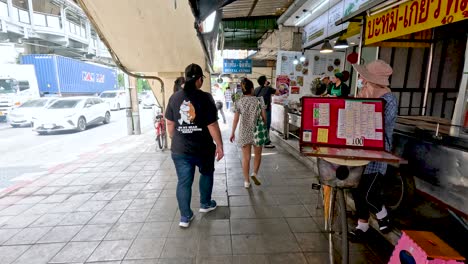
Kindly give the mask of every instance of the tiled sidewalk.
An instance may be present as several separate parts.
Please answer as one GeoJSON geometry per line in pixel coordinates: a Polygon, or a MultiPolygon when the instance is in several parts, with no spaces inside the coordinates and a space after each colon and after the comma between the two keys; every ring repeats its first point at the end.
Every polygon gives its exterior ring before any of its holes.
{"type": "MultiPolygon", "coordinates": [[[[217,210],[204,215],[198,214],[188,230],[178,228],[179,216],[175,194],[177,180],[169,151],[164,152],[156,151],[153,136],[147,135],[129,137],[120,141],[118,145],[108,145],[73,162],[59,167],[37,180],[0,199],[0,264],[16,263],[110,263],[114,264],[159,263],[327,263],[327,240],[321,231],[322,225],[321,209],[317,209],[317,193],[309,187],[315,180],[310,170],[280,148],[265,151],[260,174],[261,186],[254,186],[249,190],[244,189],[241,170],[240,153],[236,146],[227,142],[228,133],[224,130],[226,158],[216,164],[215,185],[213,195],[219,206],[217,210]]],[[[360,245],[352,245],[351,263],[383,263],[374,253],[360,245]]],[[[193,209],[198,211],[199,202],[197,180],[193,187],[193,209]]]]}

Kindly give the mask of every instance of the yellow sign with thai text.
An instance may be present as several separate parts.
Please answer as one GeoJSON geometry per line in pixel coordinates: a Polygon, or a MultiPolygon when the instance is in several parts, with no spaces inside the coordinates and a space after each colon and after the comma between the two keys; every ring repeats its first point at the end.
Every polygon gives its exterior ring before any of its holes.
{"type": "Polygon", "coordinates": [[[468,18],[468,0],[414,0],[409,1],[383,12],[370,16],[366,17],[365,32],[365,43],[366,45],[424,30],[460,21],[468,18]]]}

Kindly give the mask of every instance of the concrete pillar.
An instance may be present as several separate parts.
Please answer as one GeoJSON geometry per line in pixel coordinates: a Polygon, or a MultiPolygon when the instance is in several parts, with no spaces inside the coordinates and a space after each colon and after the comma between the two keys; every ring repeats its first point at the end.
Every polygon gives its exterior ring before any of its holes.
{"type": "Polygon", "coordinates": [[[28,8],[30,20],[31,27],[34,27],[35,26],[34,19],[34,12],[32,0],[28,0],[28,8]]]}
{"type": "Polygon", "coordinates": [[[136,78],[129,76],[129,83],[130,91],[131,105],[133,121],[134,134],[136,135],[140,135],[141,133],[140,121],[139,108],[137,91],[136,78]]]}
{"type": "Polygon", "coordinates": [[[88,53],[91,53],[92,42],[91,31],[91,26],[89,20],[86,20],[85,24],[86,28],[86,37],[88,41],[88,53]]]}
{"type": "Polygon", "coordinates": [[[7,6],[10,20],[13,20],[13,14],[14,10],[13,9],[13,5],[12,0],[7,0],[7,6]]]}

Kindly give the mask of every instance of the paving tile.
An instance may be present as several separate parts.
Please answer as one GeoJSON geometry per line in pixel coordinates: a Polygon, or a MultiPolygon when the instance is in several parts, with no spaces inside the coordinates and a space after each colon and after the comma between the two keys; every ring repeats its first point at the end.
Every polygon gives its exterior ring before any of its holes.
{"type": "Polygon", "coordinates": [[[178,258],[182,257],[182,258],[186,257],[188,258],[195,257],[197,253],[197,244],[195,239],[179,238],[167,238],[161,257],[162,258],[178,258]]]}
{"type": "Polygon", "coordinates": [[[55,206],[48,211],[50,213],[67,213],[74,212],[77,208],[81,206],[82,202],[71,202],[65,201],[65,202],[55,206]]]}
{"type": "Polygon", "coordinates": [[[41,238],[38,242],[39,243],[53,243],[64,242],[68,242],[81,230],[83,226],[79,225],[80,226],[59,226],[55,227],[52,229],[41,238]]]}
{"type": "Polygon", "coordinates": [[[65,201],[70,196],[67,194],[53,194],[55,195],[51,195],[45,199],[39,202],[42,204],[47,203],[60,203],[65,201]]]}
{"type": "Polygon", "coordinates": [[[18,201],[24,198],[24,195],[15,196],[11,195],[13,196],[7,196],[0,199],[0,205],[5,205],[9,206],[14,204],[18,201]]]}
{"type": "Polygon", "coordinates": [[[283,216],[283,214],[279,207],[280,206],[274,205],[272,206],[255,206],[253,207],[255,212],[256,218],[282,218],[283,216]]]}
{"type": "Polygon", "coordinates": [[[114,210],[124,210],[128,208],[132,202],[134,200],[130,200],[129,199],[125,200],[115,200],[111,201],[105,206],[103,210],[109,211],[114,210]]]}
{"type": "Polygon", "coordinates": [[[51,230],[51,227],[37,227],[35,228],[27,228],[23,229],[10,239],[3,244],[7,245],[31,244],[35,243],[48,232],[51,230]]]}
{"type": "Polygon", "coordinates": [[[114,225],[110,224],[104,224],[100,225],[87,225],[83,227],[80,231],[72,240],[73,241],[99,241],[103,240],[106,235],[112,227],[114,225]]]}
{"type": "Polygon", "coordinates": [[[1,246],[0,249],[0,253],[2,264],[8,264],[12,263],[31,246],[27,245],[24,245],[22,246],[1,246]]]}
{"type": "Polygon", "coordinates": [[[256,218],[254,207],[250,206],[242,206],[236,207],[232,206],[234,207],[230,207],[230,218],[232,219],[251,218],[256,218]]]}
{"type": "Polygon", "coordinates": [[[146,221],[173,221],[177,211],[177,207],[173,206],[170,206],[170,208],[154,208],[151,210],[149,215],[146,221]]]}
{"type": "Polygon", "coordinates": [[[305,257],[302,253],[291,253],[287,254],[277,254],[267,255],[269,263],[274,264],[281,264],[285,263],[292,264],[307,264],[307,261],[305,257]]]}
{"type": "Polygon", "coordinates": [[[320,232],[320,228],[313,219],[314,218],[307,217],[309,218],[286,218],[287,221],[292,231],[293,232],[297,233],[316,232],[320,232]]]}
{"type": "Polygon", "coordinates": [[[24,228],[28,226],[37,220],[42,215],[23,215],[23,214],[11,218],[6,222],[3,224],[3,228],[24,228]]]}
{"type": "Polygon", "coordinates": [[[97,213],[93,212],[73,212],[68,214],[61,220],[61,222],[57,225],[83,225],[89,222],[89,220],[97,213]]]}
{"type": "Polygon", "coordinates": [[[29,196],[15,203],[18,204],[36,204],[40,202],[41,201],[48,197],[46,196],[29,196]]]}
{"type": "Polygon", "coordinates": [[[233,254],[254,254],[277,253],[283,253],[300,252],[300,248],[296,241],[295,237],[292,235],[288,235],[284,234],[279,236],[269,235],[232,235],[232,242],[233,254]]]}
{"type": "Polygon", "coordinates": [[[145,209],[143,210],[126,210],[119,219],[118,222],[125,223],[136,223],[145,222],[145,221],[148,216],[150,212],[150,209],[145,209]]]}
{"type": "Polygon", "coordinates": [[[304,253],[308,263],[311,264],[318,264],[329,263],[329,255],[328,253],[318,252],[314,252],[312,253],[304,253]]]}
{"type": "Polygon", "coordinates": [[[282,218],[275,218],[271,219],[231,219],[231,234],[281,234],[285,233],[286,234],[290,233],[289,227],[286,221],[282,218]]]}
{"type": "Polygon", "coordinates": [[[326,252],[328,249],[328,241],[324,235],[325,234],[319,233],[295,233],[296,238],[303,252],[326,252]]]}
{"type": "Polygon", "coordinates": [[[140,192],[136,198],[139,199],[155,199],[159,197],[162,191],[161,189],[151,189],[145,190],[144,188],[144,190],[140,192]]]}
{"type": "Polygon", "coordinates": [[[164,245],[166,238],[153,238],[151,239],[136,239],[127,254],[125,258],[128,259],[148,259],[157,258],[161,255],[164,245]]]}
{"type": "Polygon", "coordinates": [[[21,231],[23,229],[0,229],[0,245],[1,245],[8,240],[21,231]]]}
{"type": "Polygon", "coordinates": [[[202,239],[199,244],[198,252],[198,256],[204,256],[223,255],[227,255],[232,254],[231,240],[231,236],[209,236],[202,239]]]}
{"type": "Polygon", "coordinates": [[[234,255],[232,259],[232,263],[235,264],[270,264],[266,255],[234,255]]]}
{"type": "Polygon", "coordinates": [[[65,245],[65,243],[56,243],[52,244],[39,244],[31,246],[28,250],[15,261],[14,264],[45,264],[55,256],[65,245]]]}
{"type": "Polygon", "coordinates": [[[49,263],[66,263],[85,262],[97,247],[99,244],[99,242],[70,242],[63,248],[61,250],[49,263]]]}
{"type": "Polygon", "coordinates": [[[304,206],[302,205],[283,205],[279,207],[285,218],[286,217],[308,217],[310,216],[308,212],[304,206]]]}
{"type": "Polygon", "coordinates": [[[127,209],[130,210],[150,209],[153,207],[156,202],[157,199],[156,198],[154,199],[135,199],[130,205],[127,209]]]}
{"type": "Polygon", "coordinates": [[[112,228],[106,236],[104,240],[130,240],[135,238],[143,225],[142,223],[116,223],[112,228]]]}
{"type": "Polygon", "coordinates": [[[230,256],[198,256],[196,260],[196,263],[199,264],[232,264],[233,262],[232,256],[228,255],[230,256]]]}
{"type": "Polygon", "coordinates": [[[15,216],[20,214],[33,206],[34,205],[28,204],[22,204],[20,205],[12,205],[0,211],[0,216],[15,216]]]}
{"type": "Polygon", "coordinates": [[[138,238],[146,238],[167,237],[169,232],[171,228],[172,222],[148,222],[143,225],[138,235],[138,238]]]}
{"type": "Polygon", "coordinates": [[[11,218],[14,216],[0,216],[0,227],[11,218]]]}
{"type": "Polygon", "coordinates": [[[208,221],[201,221],[199,228],[203,236],[222,235],[231,235],[230,222],[229,220],[210,220],[208,221]]]}
{"type": "Polygon", "coordinates": [[[119,192],[115,191],[110,191],[112,192],[99,192],[94,195],[90,200],[109,201],[119,192]]]}
{"type": "Polygon", "coordinates": [[[121,240],[117,241],[102,241],[87,261],[90,262],[105,261],[122,260],[132,244],[132,240],[121,240]]]}
{"type": "Polygon", "coordinates": [[[56,213],[58,214],[46,214],[42,216],[29,226],[32,227],[53,226],[55,226],[60,223],[65,216],[66,215],[62,214],[56,213]]]}
{"type": "Polygon", "coordinates": [[[123,213],[123,211],[99,211],[89,222],[89,224],[112,224],[118,221],[118,220],[121,216],[123,213]]]}
{"type": "MultiPolygon", "coordinates": [[[[158,259],[147,259],[143,260],[141,259],[139,260],[125,260],[120,263],[123,264],[161,264],[161,261],[158,259]]],[[[176,262],[181,264],[184,262],[176,262]]]]}
{"type": "Polygon", "coordinates": [[[76,210],[77,211],[86,211],[95,212],[99,211],[103,208],[108,204],[108,201],[87,201],[76,210]]]}

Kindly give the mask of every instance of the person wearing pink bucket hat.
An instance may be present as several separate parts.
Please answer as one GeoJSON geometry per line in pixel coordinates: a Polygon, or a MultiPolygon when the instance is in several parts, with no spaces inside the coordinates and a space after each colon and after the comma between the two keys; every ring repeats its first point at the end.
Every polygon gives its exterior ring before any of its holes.
{"type": "MultiPolygon", "coordinates": [[[[371,162],[366,167],[358,187],[352,190],[353,198],[355,202],[358,219],[357,227],[349,233],[351,241],[361,241],[365,239],[369,226],[368,220],[371,211],[376,215],[378,222],[380,231],[384,233],[389,232],[391,228],[389,215],[384,204],[384,197],[382,197],[382,181],[387,169],[387,163],[381,162],[371,162]]],[[[382,60],[377,60],[364,65],[352,65],[359,75],[358,84],[359,94],[355,97],[366,98],[380,98],[385,101],[384,112],[384,125],[385,131],[384,135],[385,151],[391,151],[392,143],[392,137],[397,115],[398,104],[396,98],[388,87],[390,85],[389,78],[393,72],[392,67],[382,60]]]]}

